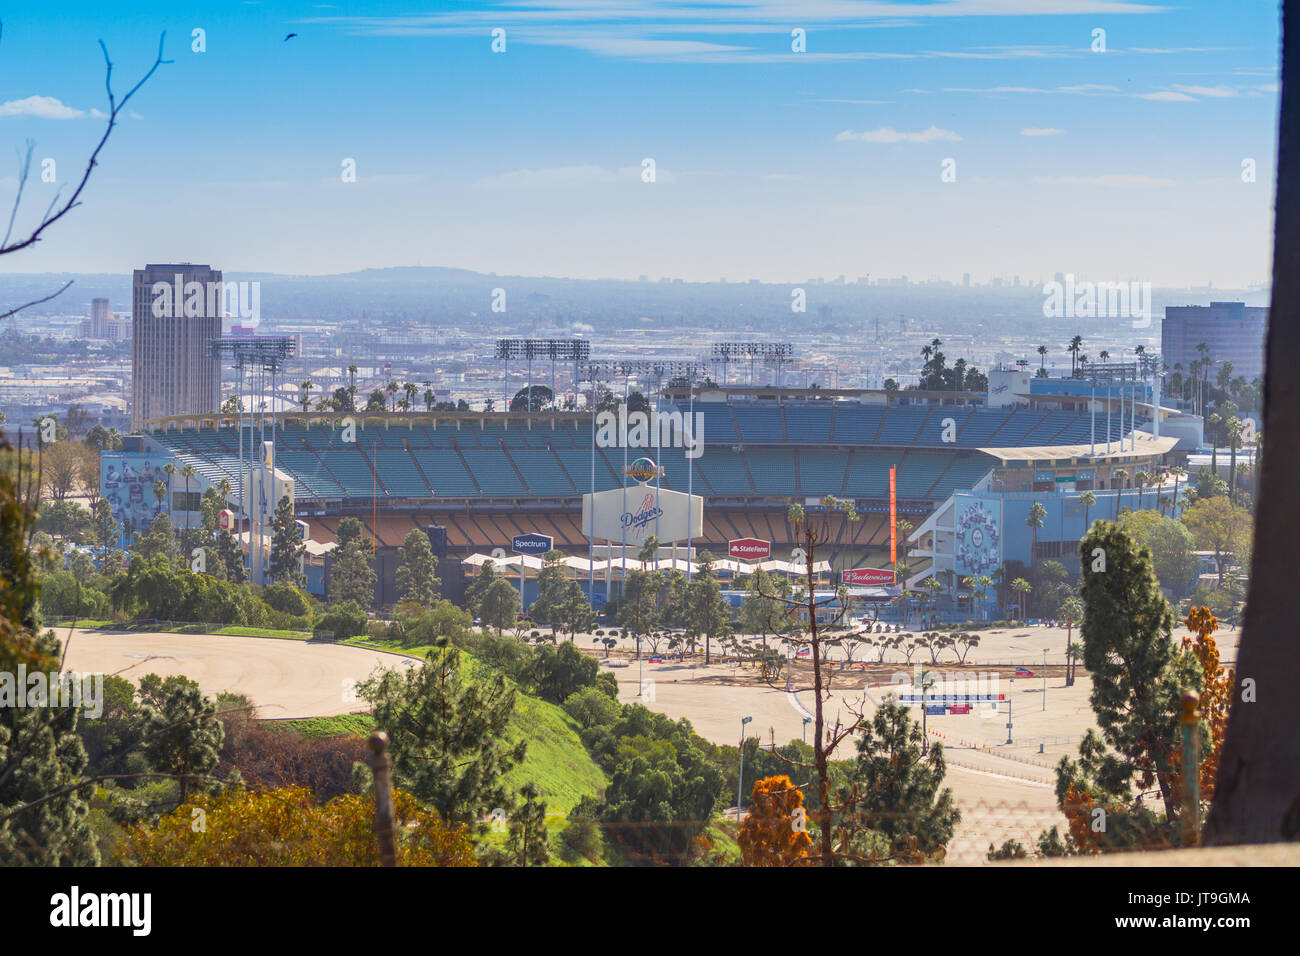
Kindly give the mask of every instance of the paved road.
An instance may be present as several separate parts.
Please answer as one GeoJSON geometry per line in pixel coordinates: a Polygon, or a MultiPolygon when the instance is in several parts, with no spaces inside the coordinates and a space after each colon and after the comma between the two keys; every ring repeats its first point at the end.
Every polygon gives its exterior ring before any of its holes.
{"type": "Polygon", "coordinates": [[[259,708],[256,716],[263,718],[293,718],[340,715],[365,709],[365,702],[358,701],[350,689],[376,669],[403,665],[402,657],[338,644],[251,637],[79,630],[73,634],[65,668],[82,673],[116,674],[137,683],[144,674],[183,675],[195,680],[208,696],[228,691],[245,695],[259,708]]]}

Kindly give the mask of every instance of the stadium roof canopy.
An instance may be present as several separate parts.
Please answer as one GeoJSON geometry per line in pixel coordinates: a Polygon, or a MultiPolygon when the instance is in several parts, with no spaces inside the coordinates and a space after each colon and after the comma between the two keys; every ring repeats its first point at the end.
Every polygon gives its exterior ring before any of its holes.
{"type": "MultiPolygon", "coordinates": [[[[613,569],[670,571],[675,570],[698,572],[701,564],[680,559],[665,558],[657,561],[643,562],[634,558],[615,558],[590,561],[582,557],[567,556],[561,563],[574,570],[588,573],[613,569]]],[[[727,559],[719,559],[714,562],[715,570],[735,574],[751,573],[756,567],[785,574],[806,574],[805,565],[774,559],[753,564],[727,559]]],[[[474,553],[462,560],[463,564],[479,567],[489,562],[500,568],[541,570],[545,563],[541,558],[529,555],[514,555],[499,559],[488,554],[474,553]]],[[[814,573],[825,574],[831,571],[830,561],[815,562],[814,573]]]]}
{"type": "Polygon", "coordinates": [[[1166,454],[1178,444],[1178,437],[1162,436],[1157,438],[1138,429],[1135,433],[1134,447],[1130,447],[1126,438],[1123,442],[1112,442],[1109,451],[1105,442],[1063,445],[996,448],[986,447],[977,449],[997,459],[1002,463],[1047,461],[1074,458],[1101,460],[1134,459],[1166,454]]]}

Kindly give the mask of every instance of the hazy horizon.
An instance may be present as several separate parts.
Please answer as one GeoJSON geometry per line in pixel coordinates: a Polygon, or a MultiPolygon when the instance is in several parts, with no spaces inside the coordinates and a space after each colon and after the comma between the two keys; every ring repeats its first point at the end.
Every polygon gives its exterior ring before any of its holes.
{"type": "Polygon", "coordinates": [[[121,273],[158,260],[210,262],[228,272],[331,275],[384,267],[433,266],[507,275],[636,281],[638,277],[792,283],[841,275],[985,282],[994,274],[1027,282],[1061,273],[1174,287],[1252,288],[1269,281],[1278,76],[1278,15],[1272,4],[1144,3],[1115,0],[752,3],[502,2],[427,14],[387,0],[352,7],[280,2],[203,7],[181,15],[159,1],[137,5],[128,17],[80,0],[51,11],[23,11],[5,20],[0,118],[13,142],[36,141],[20,226],[45,208],[55,186],[40,180],[43,159],[55,159],[58,183],[74,182],[102,129],[103,62],[95,40],[108,44],[119,96],[146,69],[164,29],[170,59],[132,101],[67,229],[2,265],[6,272],[121,273]],[[496,29],[505,30],[505,53],[491,51],[496,29]],[[645,159],[654,159],[655,182],[642,181],[645,159]],[[1242,182],[1244,161],[1254,160],[1254,182],[1242,182]],[[342,181],[347,160],[355,161],[356,182],[342,181]]]}

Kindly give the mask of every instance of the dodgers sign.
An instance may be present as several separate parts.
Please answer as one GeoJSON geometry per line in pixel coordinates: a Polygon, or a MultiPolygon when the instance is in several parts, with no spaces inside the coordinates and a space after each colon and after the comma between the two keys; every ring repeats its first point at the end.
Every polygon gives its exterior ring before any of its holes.
{"type": "Polygon", "coordinates": [[[701,536],[703,529],[703,497],[661,488],[638,486],[625,489],[616,488],[583,496],[582,532],[591,537],[638,547],[652,534],[663,544],[701,536]]]}

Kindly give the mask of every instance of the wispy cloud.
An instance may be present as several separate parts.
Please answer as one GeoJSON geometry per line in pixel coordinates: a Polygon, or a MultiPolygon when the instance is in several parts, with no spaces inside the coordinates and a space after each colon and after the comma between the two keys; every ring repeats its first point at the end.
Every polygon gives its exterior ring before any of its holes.
{"type": "Polygon", "coordinates": [[[21,99],[8,101],[0,104],[0,117],[11,117],[28,116],[40,118],[61,120],[82,118],[88,116],[104,116],[98,110],[86,111],[67,106],[56,97],[34,95],[21,99]]]}
{"type": "Polygon", "coordinates": [[[1231,87],[1225,86],[1208,87],[1204,86],[1188,86],[1174,84],[1174,89],[1190,95],[1211,98],[1230,98],[1238,96],[1238,91],[1231,87]]]}
{"type": "Polygon", "coordinates": [[[1111,174],[1098,176],[1078,176],[1036,177],[1030,181],[1035,184],[1099,186],[1113,188],[1162,188],[1175,185],[1174,181],[1170,179],[1152,177],[1140,174],[1111,174]]]}
{"type": "Polygon", "coordinates": [[[870,131],[856,132],[845,130],[836,135],[836,141],[854,141],[891,144],[898,143],[927,143],[937,141],[961,141],[962,137],[952,131],[941,129],[933,125],[919,132],[911,133],[899,131],[887,126],[870,131]]]}
{"type": "Polygon", "coordinates": [[[1144,100],[1162,102],[1196,102],[1195,97],[1191,96],[1186,93],[1169,90],[1138,94],[1134,94],[1135,97],[1144,100]]]}
{"type": "MultiPolygon", "coordinates": [[[[519,190],[540,189],[563,189],[588,187],[596,185],[620,183],[641,183],[642,171],[641,166],[630,166],[611,169],[595,164],[581,164],[568,166],[534,169],[524,168],[474,180],[471,184],[474,188],[519,190]]],[[[655,183],[672,183],[676,181],[674,174],[662,168],[656,168],[655,183]]]]}
{"type": "Polygon", "coordinates": [[[1078,84],[1053,87],[1004,86],[975,88],[944,88],[943,92],[948,93],[977,94],[1071,94],[1080,95],[1114,93],[1120,92],[1117,87],[1100,84],[1078,84]]]}
{"type": "Polygon", "coordinates": [[[1074,56],[1085,52],[1064,47],[1032,46],[990,46],[951,51],[830,53],[818,49],[816,32],[915,26],[919,21],[958,17],[1144,14],[1166,12],[1164,7],[1127,0],[803,0],[796,6],[784,0],[717,0],[711,3],[676,2],[666,3],[646,0],[492,0],[473,9],[456,9],[420,15],[316,17],[302,22],[337,26],[359,36],[483,36],[489,28],[506,27],[508,42],[578,48],[598,55],[656,61],[729,62],[822,62],[914,58],[1005,59],[1074,56]],[[682,35],[708,33],[715,37],[766,36],[764,42],[740,45],[679,39],[682,35]],[[807,31],[807,52],[795,54],[788,46],[792,23],[807,31]]]}
{"type": "Polygon", "coordinates": [[[1062,129],[1046,127],[1032,127],[1020,129],[1020,135],[1030,137],[1039,137],[1061,135],[1065,134],[1066,131],[1062,129]]]}

